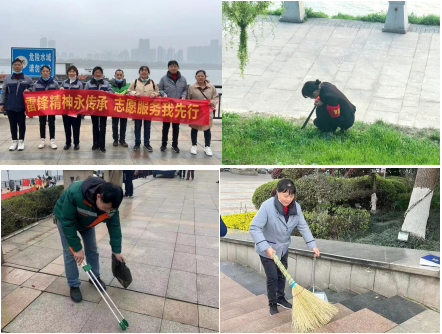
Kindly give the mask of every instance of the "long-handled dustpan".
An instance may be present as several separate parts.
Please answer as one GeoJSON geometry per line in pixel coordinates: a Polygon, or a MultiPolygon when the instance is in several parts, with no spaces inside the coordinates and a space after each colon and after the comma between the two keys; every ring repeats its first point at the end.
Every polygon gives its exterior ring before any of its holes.
{"type": "Polygon", "coordinates": [[[318,287],[315,287],[315,280],[316,262],[316,257],[314,257],[314,263],[312,273],[313,287],[312,285],[313,290],[314,291],[312,291],[315,296],[327,302],[328,302],[328,298],[326,294],[318,287]],[[320,290],[319,292],[315,291],[316,288],[320,290]]]}

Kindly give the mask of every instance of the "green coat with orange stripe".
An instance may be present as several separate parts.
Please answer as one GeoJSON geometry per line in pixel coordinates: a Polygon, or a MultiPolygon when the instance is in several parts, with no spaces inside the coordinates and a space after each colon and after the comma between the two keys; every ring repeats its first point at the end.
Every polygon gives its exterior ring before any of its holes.
{"type": "Polygon", "coordinates": [[[121,252],[122,235],[118,210],[112,213],[107,213],[98,209],[96,205],[96,193],[100,184],[107,182],[102,179],[97,177],[90,177],[83,181],[77,181],[71,184],[62,194],[55,205],[54,212],[55,217],[60,221],[69,246],[73,251],[77,252],[81,250],[82,246],[77,231],[81,231],[93,227],[102,222],[106,223],[110,237],[110,243],[113,253],[120,254],[121,252]]]}

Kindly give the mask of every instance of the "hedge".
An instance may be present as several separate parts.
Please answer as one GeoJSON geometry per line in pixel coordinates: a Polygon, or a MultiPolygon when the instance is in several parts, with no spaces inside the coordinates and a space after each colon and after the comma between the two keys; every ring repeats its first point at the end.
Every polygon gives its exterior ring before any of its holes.
{"type": "Polygon", "coordinates": [[[253,219],[256,214],[256,212],[248,212],[250,213],[245,213],[226,215],[222,216],[223,221],[228,228],[243,230],[248,231],[250,225],[253,219]]]}

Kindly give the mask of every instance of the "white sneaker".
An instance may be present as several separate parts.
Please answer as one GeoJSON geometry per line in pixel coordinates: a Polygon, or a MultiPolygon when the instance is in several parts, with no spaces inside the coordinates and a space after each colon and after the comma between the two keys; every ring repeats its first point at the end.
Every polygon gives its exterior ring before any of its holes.
{"type": "Polygon", "coordinates": [[[211,156],[213,155],[211,148],[208,146],[206,146],[204,150],[206,154],[206,155],[211,156]]]}
{"type": "Polygon", "coordinates": [[[38,146],[39,149],[43,149],[45,146],[45,139],[43,138],[41,138],[41,142],[38,146]]]}
{"type": "Polygon", "coordinates": [[[51,148],[53,149],[57,149],[57,146],[55,142],[55,139],[51,139],[50,144],[51,144],[51,148]]]}
{"type": "Polygon", "coordinates": [[[13,139],[12,144],[9,148],[9,151],[13,151],[17,149],[18,145],[18,140],[14,140],[13,139]]]}
{"type": "Polygon", "coordinates": [[[23,151],[25,147],[24,144],[24,140],[19,140],[18,149],[18,151],[23,151]]]}
{"type": "Polygon", "coordinates": [[[197,145],[193,145],[191,148],[190,152],[192,152],[190,153],[196,155],[197,153],[197,145]]]}

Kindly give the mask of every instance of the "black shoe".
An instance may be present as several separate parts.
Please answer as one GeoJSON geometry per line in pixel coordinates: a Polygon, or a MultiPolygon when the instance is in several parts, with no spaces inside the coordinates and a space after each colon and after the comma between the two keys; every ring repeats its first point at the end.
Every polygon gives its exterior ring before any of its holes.
{"type": "Polygon", "coordinates": [[[286,309],[292,309],[292,304],[291,304],[284,298],[280,298],[282,299],[278,299],[277,304],[278,305],[286,309]]]}
{"type": "Polygon", "coordinates": [[[113,146],[117,147],[115,146],[118,146],[118,141],[116,140],[114,140],[113,145],[113,146]]]}
{"type": "Polygon", "coordinates": [[[270,310],[270,316],[272,316],[278,314],[279,312],[277,308],[277,304],[275,303],[271,303],[269,304],[270,310]]]}
{"type": "Polygon", "coordinates": [[[163,144],[160,149],[163,153],[166,149],[166,145],[163,144]]]}
{"type": "Polygon", "coordinates": [[[140,149],[140,145],[136,144],[135,146],[134,144],[133,151],[139,151],[140,149]]]}
{"type": "Polygon", "coordinates": [[[98,144],[94,143],[92,147],[92,150],[97,150],[99,148],[98,144]]]}
{"type": "MultiPolygon", "coordinates": [[[[102,293],[104,288],[104,290],[106,290],[106,286],[99,276],[95,278],[98,279],[94,282],[97,282],[97,280],[100,284],[99,286],[97,283],[97,285],[102,293]],[[101,285],[101,286],[103,289],[100,288],[100,285],[101,285]]],[[[93,284],[90,278],[89,281],[92,285],[93,284]]]]}
{"type": "Polygon", "coordinates": [[[106,149],[104,148],[100,148],[100,151],[103,153],[107,152],[106,151],[106,149]]]}
{"type": "Polygon", "coordinates": [[[123,139],[118,142],[124,147],[128,147],[128,145],[124,139],[123,139]]]}
{"type": "Polygon", "coordinates": [[[79,287],[70,287],[70,296],[73,302],[78,303],[82,301],[82,295],[80,290],[79,287]]]}
{"type": "Polygon", "coordinates": [[[153,148],[149,145],[151,144],[144,144],[144,146],[148,152],[153,152],[153,148]]]}
{"type": "Polygon", "coordinates": [[[172,148],[175,153],[179,153],[180,151],[181,150],[177,147],[179,146],[172,146],[172,148]]]}
{"type": "Polygon", "coordinates": [[[74,150],[79,150],[80,149],[80,145],[78,144],[77,144],[74,146],[74,150]]]}
{"type": "Polygon", "coordinates": [[[68,150],[71,146],[70,144],[68,145],[67,143],[64,147],[64,150],[68,150]]]}

